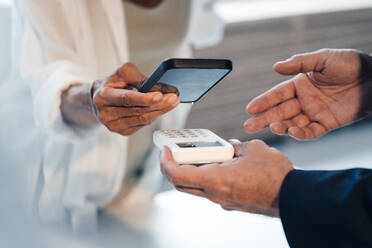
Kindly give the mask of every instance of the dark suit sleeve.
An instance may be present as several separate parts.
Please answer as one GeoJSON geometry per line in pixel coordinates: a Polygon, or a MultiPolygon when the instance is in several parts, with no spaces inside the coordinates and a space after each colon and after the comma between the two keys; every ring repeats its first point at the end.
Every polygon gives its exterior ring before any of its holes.
{"type": "Polygon", "coordinates": [[[339,248],[346,247],[372,247],[372,170],[362,169],[350,169],[352,170],[334,171],[307,171],[295,170],[289,173],[285,179],[281,188],[279,204],[280,211],[280,215],[286,236],[290,247],[295,248],[308,248],[335,247],[339,248]]]}

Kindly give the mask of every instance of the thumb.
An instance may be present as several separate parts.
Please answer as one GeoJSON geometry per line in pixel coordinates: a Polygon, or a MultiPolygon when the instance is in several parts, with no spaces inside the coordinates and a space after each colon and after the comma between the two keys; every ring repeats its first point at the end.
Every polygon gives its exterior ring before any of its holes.
{"type": "Polygon", "coordinates": [[[310,53],[298,54],[284,61],[281,61],[274,64],[273,69],[277,72],[283,75],[296,75],[300,73],[319,72],[323,70],[325,66],[329,51],[330,50],[323,49],[310,53]]]}
{"type": "Polygon", "coordinates": [[[230,139],[229,142],[232,146],[233,144],[234,150],[234,156],[237,157],[242,156],[244,154],[245,150],[245,144],[240,141],[241,140],[234,139],[230,139]]]}
{"type": "Polygon", "coordinates": [[[117,81],[124,81],[127,85],[128,87],[132,87],[138,89],[140,89],[145,81],[147,80],[147,77],[142,74],[135,65],[129,62],[123,65],[119,68],[115,74],[115,75],[119,80],[117,81]]]}

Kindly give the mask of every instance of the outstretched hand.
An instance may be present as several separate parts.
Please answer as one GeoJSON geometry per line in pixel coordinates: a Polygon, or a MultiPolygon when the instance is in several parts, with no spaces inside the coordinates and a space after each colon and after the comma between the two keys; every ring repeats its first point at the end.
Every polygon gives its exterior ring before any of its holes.
{"type": "Polygon", "coordinates": [[[363,104],[364,84],[369,84],[370,72],[362,70],[362,54],[354,50],[328,49],[323,49],[315,52],[297,55],[287,60],[274,64],[274,70],[283,75],[296,75],[295,77],[278,85],[270,90],[252,100],[247,107],[247,111],[252,117],[244,125],[247,132],[256,132],[268,126],[276,134],[288,134],[297,139],[304,140],[315,139],[332,130],[350,123],[357,119],[364,108],[363,104]]]}

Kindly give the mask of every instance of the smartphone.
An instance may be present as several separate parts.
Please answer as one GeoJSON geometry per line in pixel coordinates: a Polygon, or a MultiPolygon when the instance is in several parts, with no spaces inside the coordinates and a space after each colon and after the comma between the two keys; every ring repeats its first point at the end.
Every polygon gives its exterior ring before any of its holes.
{"type": "Polygon", "coordinates": [[[179,93],[180,101],[183,103],[194,103],[198,101],[232,71],[232,61],[225,59],[170,59],[163,62],[143,85],[139,91],[143,93],[147,92],[157,83],[163,83],[177,88],[179,93]]]}

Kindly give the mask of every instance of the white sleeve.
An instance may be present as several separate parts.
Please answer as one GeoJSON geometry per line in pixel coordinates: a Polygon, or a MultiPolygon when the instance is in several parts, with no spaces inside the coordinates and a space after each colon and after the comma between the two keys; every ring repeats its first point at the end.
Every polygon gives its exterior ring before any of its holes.
{"type": "Polygon", "coordinates": [[[32,91],[34,118],[39,129],[47,134],[46,143],[43,148],[40,193],[35,199],[38,203],[39,216],[42,222],[47,224],[65,222],[68,218],[75,231],[86,230],[95,226],[97,210],[109,203],[119,191],[126,169],[125,160],[127,138],[109,132],[102,125],[93,130],[83,130],[67,125],[63,120],[60,109],[62,91],[74,83],[90,83],[96,78],[95,61],[89,59],[86,47],[94,46],[81,37],[86,18],[76,13],[83,7],[78,5],[86,1],[66,0],[16,0],[18,15],[22,17],[23,43],[21,52],[21,82],[32,91]]]}
{"type": "MultiPolygon", "coordinates": [[[[70,141],[75,142],[89,136],[90,130],[83,130],[66,124],[63,119],[60,108],[61,102],[61,93],[73,83],[91,83],[94,79],[94,75],[84,62],[84,58],[79,50],[81,44],[77,44],[75,31],[71,25],[71,20],[68,19],[64,9],[59,1],[41,0],[24,0],[23,4],[19,4],[18,8],[23,19],[24,27],[24,34],[21,54],[21,72],[23,80],[30,88],[32,92],[34,101],[34,115],[37,126],[47,134],[51,139],[62,141],[70,141]]],[[[69,18],[73,20],[73,14],[69,18]]]]}

